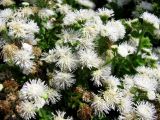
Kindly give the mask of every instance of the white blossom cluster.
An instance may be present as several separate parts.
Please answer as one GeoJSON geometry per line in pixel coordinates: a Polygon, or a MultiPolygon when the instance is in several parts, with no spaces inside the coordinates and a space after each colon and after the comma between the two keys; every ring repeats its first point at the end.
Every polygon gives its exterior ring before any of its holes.
{"type": "MultiPolygon", "coordinates": [[[[155,63],[153,67],[149,64],[158,60],[158,53],[154,53],[149,45],[145,44],[149,38],[144,38],[143,30],[136,31],[133,24],[135,24],[139,19],[127,20],[118,20],[114,18],[115,12],[111,9],[105,7],[94,10],[96,6],[91,0],[75,0],[76,5],[80,5],[82,9],[76,9],[61,0],[54,0],[47,3],[54,6],[50,7],[50,6],[41,8],[28,5],[31,3],[23,3],[25,5],[16,9],[8,8],[4,8],[4,10],[0,10],[0,32],[6,34],[2,41],[0,38],[0,48],[2,48],[3,60],[9,67],[13,67],[18,66],[26,79],[26,75],[30,79],[23,84],[19,92],[19,97],[18,112],[21,117],[26,120],[36,118],[37,112],[45,106],[52,104],[55,104],[62,99],[67,103],[65,96],[60,95],[69,90],[75,93],[74,87],[77,86],[86,80],[81,86],[92,86],[96,89],[101,89],[96,93],[92,91],[88,88],[84,88],[85,90],[77,90],[80,95],[86,90],[91,92],[91,99],[87,95],[88,104],[93,113],[92,117],[96,116],[100,117],[104,116],[112,111],[118,111],[119,113],[118,120],[157,120],[156,109],[153,103],[158,100],[160,101],[160,91],[159,87],[160,83],[160,65],[155,63]],[[134,29],[141,37],[137,38],[128,33],[130,29],[133,33],[134,29]],[[129,67],[133,67],[135,64],[139,64],[133,69],[134,75],[130,75],[129,67]],[[140,58],[144,61],[131,61],[130,58],[140,58]],[[123,72],[127,72],[121,77],[115,74],[123,74],[123,72]],[[118,71],[119,69],[125,67],[124,71],[118,71]],[[130,62],[130,66],[125,66],[127,62],[130,62]],[[144,45],[142,46],[142,41],[144,45]]],[[[144,12],[139,18],[144,20],[146,25],[153,25],[154,33],[155,38],[160,38],[160,19],[156,16],[148,12],[144,12]]],[[[63,106],[63,109],[55,109],[52,114],[54,120],[73,120],[74,118],[67,116],[64,110],[66,106],[63,106]]],[[[117,3],[120,8],[130,2],[130,0],[107,0],[109,4],[111,2],[117,3]]],[[[11,6],[15,4],[13,0],[1,0],[0,5],[7,6],[11,6]]],[[[144,1],[139,5],[145,9],[151,10],[152,6],[148,3],[144,1]]],[[[81,103],[77,105],[81,107],[81,103]]],[[[75,99],[79,102],[78,98],[75,99]]]]}
{"type": "Polygon", "coordinates": [[[44,80],[43,82],[39,79],[34,79],[27,82],[23,85],[23,86],[20,91],[19,96],[21,100],[19,107],[20,111],[19,112],[21,117],[27,120],[31,118],[35,118],[36,112],[40,109],[46,104],[50,104],[48,103],[52,102],[50,103],[54,104],[61,99],[61,95],[55,90],[51,88],[44,83],[44,80]]]}

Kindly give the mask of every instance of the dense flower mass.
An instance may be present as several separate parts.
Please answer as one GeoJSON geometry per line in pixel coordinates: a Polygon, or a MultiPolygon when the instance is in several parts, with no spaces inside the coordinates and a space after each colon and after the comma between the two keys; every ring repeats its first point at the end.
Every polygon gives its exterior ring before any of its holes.
{"type": "Polygon", "coordinates": [[[37,119],[38,120],[159,120],[160,118],[160,65],[160,11],[160,5],[159,1],[151,0],[150,2],[139,0],[106,0],[102,1],[94,0],[26,0],[17,2],[13,0],[1,0],[0,3],[0,113],[0,119],[8,120],[9,119],[18,120],[22,119],[27,120],[37,119]]]}

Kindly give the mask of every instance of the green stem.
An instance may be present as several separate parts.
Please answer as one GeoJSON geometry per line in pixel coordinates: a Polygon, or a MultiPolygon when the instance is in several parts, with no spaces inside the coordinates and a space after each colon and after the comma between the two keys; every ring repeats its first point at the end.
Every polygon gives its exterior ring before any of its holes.
{"type": "MultiPolygon", "coordinates": [[[[137,56],[140,50],[141,50],[142,44],[142,39],[145,33],[145,31],[142,26],[142,31],[141,36],[139,40],[139,43],[138,48],[136,54],[137,56]]],[[[143,27],[143,24],[142,25],[143,27]]]]}

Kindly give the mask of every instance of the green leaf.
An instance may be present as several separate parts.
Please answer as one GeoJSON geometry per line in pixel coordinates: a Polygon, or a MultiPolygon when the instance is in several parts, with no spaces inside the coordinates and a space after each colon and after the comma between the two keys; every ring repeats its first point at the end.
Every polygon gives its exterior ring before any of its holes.
{"type": "Polygon", "coordinates": [[[150,41],[149,37],[142,37],[141,41],[142,39],[141,43],[142,41],[141,45],[141,48],[150,48],[152,45],[150,41]]]}
{"type": "Polygon", "coordinates": [[[38,111],[39,119],[40,120],[52,120],[52,116],[51,111],[47,108],[42,108],[38,111]]]}

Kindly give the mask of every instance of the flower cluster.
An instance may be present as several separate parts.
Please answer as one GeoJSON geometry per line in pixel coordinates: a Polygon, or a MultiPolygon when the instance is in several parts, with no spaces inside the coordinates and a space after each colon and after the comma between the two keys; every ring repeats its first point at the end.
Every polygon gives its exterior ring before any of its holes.
{"type": "MultiPolygon", "coordinates": [[[[147,11],[137,13],[139,10],[131,11],[132,16],[128,19],[122,19],[116,11],[133,2],[130,0],[106,0],[107,4],[100,8],[92,0],[73,0],[69,1],[57,0],[36,0],[25,2],[17,3],[12,0],[1,0],[0,5],[4,8],[0,10],[0,30],[1,34],[0,43],[3,65],[0,64],[0,68],[11,71],[12,75],[10,78],[18,81],[20,90],[17,94],[18,98],[16,106],[16,116],[26,120],[34,118],[37,119],[72,120],[77,119],[88,120],[92,119],[96,120],[103,119],[134,120],[138,119],[143,120],[153,120],[160,119],[157,113],[158,105],[160,102],[160,91],[159,87],[160,83],[160,64],[159,66],[160,54],[159,42],[160,36],[160,18],[150,11],[154,9],[152,4],[144,1],[136,2],[136,8],[142,8],[147,11]],[[116,116],[111,116],[113,111],[116,116]],[[112,5],[117,6],[116,10],[112,5]],[[158,46],[155,49],[155,44],[158,46]]],[[[2,86],[1,92],[6,88],[2,86]]]]}

